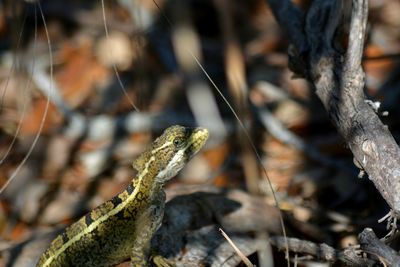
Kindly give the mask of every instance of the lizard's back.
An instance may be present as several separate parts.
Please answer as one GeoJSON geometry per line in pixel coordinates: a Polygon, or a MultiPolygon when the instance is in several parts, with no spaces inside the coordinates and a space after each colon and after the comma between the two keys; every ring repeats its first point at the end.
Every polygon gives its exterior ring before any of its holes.
{"type": "Polygon", "coordinates": [[[69,227],[52,242],[49,248],[42,256],[37,266],[43,267],[68,266],[83,266],[87,267],[96,266],[110,266],[129,259],[131,249],[136,237],[136,233],[138,214],[141,214],[150,205],[144,201],[139,201],[131,195],[134,194],[133,187],[127,187],[129,188],[111,200],[104,203],[80,219],[69,227]],[[132,199],[128,199],[130,195],[132,199]]]}

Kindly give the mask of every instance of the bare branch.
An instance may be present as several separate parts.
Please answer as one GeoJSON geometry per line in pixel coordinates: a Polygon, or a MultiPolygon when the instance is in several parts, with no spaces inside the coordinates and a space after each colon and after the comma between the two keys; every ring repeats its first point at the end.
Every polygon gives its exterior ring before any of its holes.
{"type": "Polygon", "coordinates": [[[352,70],[358,70],[361,66],[361,60],[362,60],[365,36],[368,14],[368,1],[353,1],[352,19],[351,22],[350,27],[349,42],[347,51],[346,56],[345,69],[352,70]]]}
{"type": "MultiPolygon", "coordinates": [[[[290,251],[296,253],[303,254],[311,256],[316,260],[321,260],[326,261],[331,263],[335,263],[339,262],[343,263],[347,266],[369,266],[373,263],[371,260],[363,258],[359,255],[359,249],[356,247],[349,247],[342,250],[337,250],[326,244],[316,244],[312,242],[298,239],[296,238],[288,238],[289,247],[290,251]]],[[[280,250],[284,249],[283,244],[283,237],[279,236],[274,236],[270,238],[271,244],[276,247],[280,250]]]]}
{"type": "Polygon", "coordinates": [[[350,148],[358,165],[365,170],[376,187],[396,214],[400,214],[400,150],[388,129],[380,120],[378,116],[366,101],[364,93],[364,74],[361,65],[368,12],[368,0],[353,0],[349,37],[348,53],[344,53],[337,48],[337,32],[343,32],[342,14],[346,3],[339,0],[314,0],[307,13],[303,25],[300,16],[290,16],[288,11],[286,17],[281,13],[286,10],[291,10],[295,7],[287,8],[291,4],[286,1],[279,2],[270,0],[271,6],[275,15],[288,33],[297,31],[303,34],[298,34],[292,39],[293,33],[289,35],[294,46],[299,46],[295,50],[308,52],[304,54],[293,53],[291,60],[295,62],[289,66],[303,66],[307,69],[291,68],[310,80],[329,115],[331,120],[350,148]],[[304,35],[304,39],[300,43],[297,38],[304,35]],[[296,22],[287,23],[283,20],[295,20],[296,22]],[[295,30],[292,25],[302,25],[295,30]]]}
{"type": "Polygon", "coordinates": [[[366,228],[360,233],[358,237],[360,242],[361,248],[366,252],[376,257],[386,266],[400,266],[400,255],[394,250],[379,240],[376,236],[372,229],[366,228]]]}

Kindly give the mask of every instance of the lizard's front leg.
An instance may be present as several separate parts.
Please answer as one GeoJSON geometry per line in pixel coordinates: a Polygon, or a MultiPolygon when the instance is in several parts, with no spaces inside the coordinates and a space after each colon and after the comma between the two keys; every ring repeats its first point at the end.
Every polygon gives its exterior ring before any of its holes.
{"type": "Polygon", "coordinates": [[[138,220],[136,229],[139,230],[134,234],[136,235],[134,245],[131,252],[131,263],[133,267],[143,267],[148,266],[148,257],[150,246],[150,242],[152,237],[160,225],[162,221],[163,215],[163,207],[151,205],[146,212],[143,213],[138,220]]]}
{"type": "MultiPolygon", "coordinates": [[[[162,199],[162,201],[156,201],[150,206],[146,212],[142,214],[138,220],[137,229],[140,229],[136,234],[135,242],[131,252],[131,265],[134,267],[145,267],[149,266],[149,256],[150,246],[151,240],[157,230],[162,222],[164,211],[164,204],[165,198],[163,193],[158,200],[162,199]]],[[[168,267],[173,266],[169,261],[158,255],[154,256],[152,255],[151,259],[157,267],[168,267]]]]}

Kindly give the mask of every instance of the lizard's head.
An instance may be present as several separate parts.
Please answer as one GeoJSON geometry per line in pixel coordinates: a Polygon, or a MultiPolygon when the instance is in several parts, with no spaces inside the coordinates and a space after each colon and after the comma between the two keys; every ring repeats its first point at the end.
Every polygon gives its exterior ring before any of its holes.
{"type": "Polygon", "coordinates": [[[133,163],[133,167],[140,172],[147,171],[155,172],[157,181],[164,182],[176,175],[184,166],[203,146],[208,138],[209,134],[208,130],[203,128],[191,128],[180,126],[171,126],[165,130],[163,134],[155,140],[151,146],[133,163]]]}

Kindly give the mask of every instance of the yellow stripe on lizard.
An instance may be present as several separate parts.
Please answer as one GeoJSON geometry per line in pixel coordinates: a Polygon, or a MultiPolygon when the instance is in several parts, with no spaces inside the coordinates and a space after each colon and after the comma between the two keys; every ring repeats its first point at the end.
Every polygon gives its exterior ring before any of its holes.
{"type": "Polygon", "coordinates": [[[190,159],[194,155],[202,148],[208,137],[207,129],[197,128],[193,129],[180,126],[172,126],[164,131],[162,135],[154,141],[150,148],[140,155],[133,165],[138,171],[137,178],[121,193],[111,200],[104,203],[73,224],[55,239],[39,260],[38,267],[90,266],[112,266],[130,258],[133,266],[148,266],[148,251],[151,238],[161,223],[164,211],[165,195],[163,188],[164,183],[178,173],[190,159]]]}

